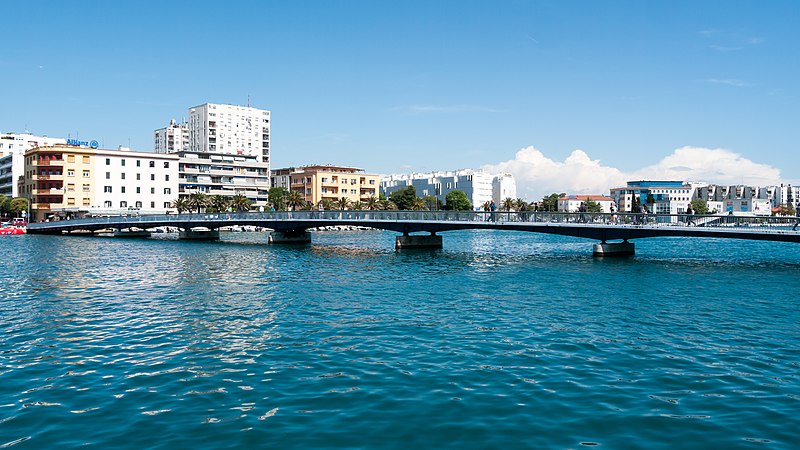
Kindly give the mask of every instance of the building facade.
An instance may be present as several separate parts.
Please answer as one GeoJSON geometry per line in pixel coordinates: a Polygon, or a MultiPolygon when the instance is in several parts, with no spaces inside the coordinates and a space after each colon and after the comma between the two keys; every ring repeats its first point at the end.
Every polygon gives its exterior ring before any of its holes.
{"type": "Polygon", "coordinates": [[[178,156],[174,155],[116,150],[97,149],[75,145],[58,145],[46,147],[38,147],[27,151],[24,156],[24,181],[21,185],[21,196],[29,198],[32,221],[37,221],[91,215],[141,214],[162,214],[172,210],[171,203],[177,198],[178,184],[178,156]]]}
{"type": "Polygon", "coordinates": [[[215,152],[182,152],[175,154],[179,157],[178,164],[178,194],[182,197],[187,197],[194,193],[203,193],[211,196],[220,195],[226,197],[232,197],[236,195],[244,195],[257,207],[266,205],[270,186],[270,172],[268,163],[260,162],[260,157],[253,155],[237,155],[215,152]]]}
{"type": "Polygon", "coordinates": [[[580,205],[590,200],[599,204],[603,213],[612,213],[612,208],[616,211],[614,199],[610,197],[601,195],[593,195],[575,194],[565,196],[558,199],[558,212],[579,212],[580,205]]]}
{"type": "Polygon", "coordinates": [[[456,170],[458,171],[404,174],[387,176],[381,179],[381,190],[387,196],[408,186],[414,186],[419,197],[433,196],[445,204],[447,194],[455,190],[459,190],[464,192],[475,210],[480,210],[484,204],[493,200],[499,205],[506,198],[516,198],[516,185],[512,174],[493,175],[469,169],[456,170]]]}
{"type": "Polygon", "coordinates": [[[259,162],[269,164],[270,160],[270,111],[249,107],[207,103],[189,109],[189,120],[188,124],[189,140],[187,151],[197,154],[202,153],[212,153],[256,157],[259,162]]]}
{"type": "Polygon", "coordinates": [[[173,153],[188,150],[189,144],[189,129],[187,123],[178,123],[172,118],[168,127],[155,130],[154,143],[154,148],[156,153],[173,153]]]}
{"type": "Polygon", "coordinates": [[[27,134],[1,133],[0,136],[0,169],[0,194],[12,197],[19,197],[20,195],[18,188],[19,180],[24,174],[24,156],[25,152],[33,148],[38,147],[66,144],[66,140],[61,138],[51,138],[44,136],[38,136],[27,134]],[[4,159],[9,156],[8,160],[4,159]]]}
{"type": "Polygon", "coordinates": [[[342,166],[324,165],[312,165],[293,168],[277,169],[271,173],[276,187],[284,187],[288,183],[288,189],[302,193],[305,201],[316,205],[325,200],[335,201],[345,198],[352,203],[359,202],[365,202],[371,197],[378,197],[380,186],[380,176],[375,174],[368,174],[362,169],[342,166]]]}
{"type": "Polygon", "coordinates": [[[625,187],[611,189],[610,196],[618,207],[619,212],[638,212],[633,210],[634,200],[640,205],[648,205],[649,212],[660,214],[680,214],[685,212],[693,197],[696,186],[682,181],[641,181],[629,181],[625,187]]]}

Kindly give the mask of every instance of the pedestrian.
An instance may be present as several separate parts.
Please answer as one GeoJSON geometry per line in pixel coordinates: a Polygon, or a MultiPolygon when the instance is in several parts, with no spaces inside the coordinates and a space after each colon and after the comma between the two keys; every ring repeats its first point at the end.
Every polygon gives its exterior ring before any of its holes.
{"type": "Polygon", "coordinates": [[[497,221],[496,220],[495,212],[497,208],[496,204],[493,199],[490,204],[491,216],[491,221],[493,222],[497,221]]]}
{"type": "Polygon", "coordinates": [[[794,225],[792,231],[796,231],[797,228],[800,223],[800,204],[799,202],[796,208],[796,220],[794,225]]]}
{"type": "Polygon", "coordinates": [[[693,211],[691,205],[692,204],[688,204],[686,209],[686,213],[687,217],[686,222],[687,226],[693,225],[695,224],[692,215],[693,215],[693,211]]]}

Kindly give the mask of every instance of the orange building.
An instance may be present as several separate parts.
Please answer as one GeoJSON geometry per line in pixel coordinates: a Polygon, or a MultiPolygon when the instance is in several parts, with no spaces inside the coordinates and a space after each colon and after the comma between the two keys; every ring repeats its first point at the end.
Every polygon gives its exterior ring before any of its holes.
{"type": "Polygon", "coordinates": [[[343,197],[352,202],[364,202],[371,197],[378,197],[380,181],[379,175],[366,174],[363,169],[328,165],[313,165],[296,168],[278,169],[272,172],[289,178],[289,189],[303,194],[306,201],[316,204],[324,200],[336,201],[343,197]]]}

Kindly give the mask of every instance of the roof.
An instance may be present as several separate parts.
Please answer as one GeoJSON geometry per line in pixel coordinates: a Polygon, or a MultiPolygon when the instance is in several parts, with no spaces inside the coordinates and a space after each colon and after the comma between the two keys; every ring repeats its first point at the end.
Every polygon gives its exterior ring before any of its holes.
{"type": "Polygon", "coordinates": [[[577,194],[572,194],[564,197],[559,198],[560,201],[576,200],[586,201],[584,200],[589,200],[597,202],[604,201],[614,201],[614,199],[603,195],[577,194]]]}

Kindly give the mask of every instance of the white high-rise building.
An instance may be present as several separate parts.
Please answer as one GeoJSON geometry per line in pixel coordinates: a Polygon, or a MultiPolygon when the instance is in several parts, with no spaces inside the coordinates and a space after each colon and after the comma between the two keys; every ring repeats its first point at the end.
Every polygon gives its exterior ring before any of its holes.
{"type": "Polygon", "coordinates": [[[516,200],[517,197],[516,184],[515,180],[512,174],[508,173],[503,173],[494,177],[492,184],[492,197],[496,205],[501,205],[504,200],[508,198],[516,200]]]}
{"type": "Polygon", "coordinates": [[[458,171],[445,172],[417,173],[387,176],[381,178],[381,189],[387,196],[394,192],[409,186],[414,186],[418,197],[434,196],[445,204],[447,194],[455,190],[459,190],[464,192],[475,210],[480,210],[485,203],[492,201],[495,197],[504,199],[507,197],[516,198],[516,187],[512,174],[505,174],[494,176],[479,170],[463,169],[458,171]],[[494,187],[498,189],[495,193],[494,187]]]}
{"type": "Polygon", "coordinates": [[[44,136],[38,136],[27,134],[1,133],[0,136],[0,158],[3,158],[2,167],[0,175],[0,194],[7,196],[16,197],[20,196],[18,189],[18,181],[20,177],[24,175],[24,154],[26,151],[36,147],[51,146],[61,144],[65,144],[66,140],[62,138],[51,138],[44,136]],[[10,160],[5,159],[6,156],[11,156],[10,160]]]}
{"type": "Polygon", "coordinates": [[[189,146],[189,131],[188,124],[184,123],[178,123],[172,118],[168,127],[155,130],[155,135],[154,148],[156,153],[174,153],[187,150],[189,146]]]}
{"type": "Polygon", "coordinates": [[[207,103],[189,109],[189,145],[187,151],[194,153],[212,153],[251,156],[256,156],[258,161],[269,164],[270,148],[269,144],[270,136],[270,111],[249,107],[207,103]]]}

